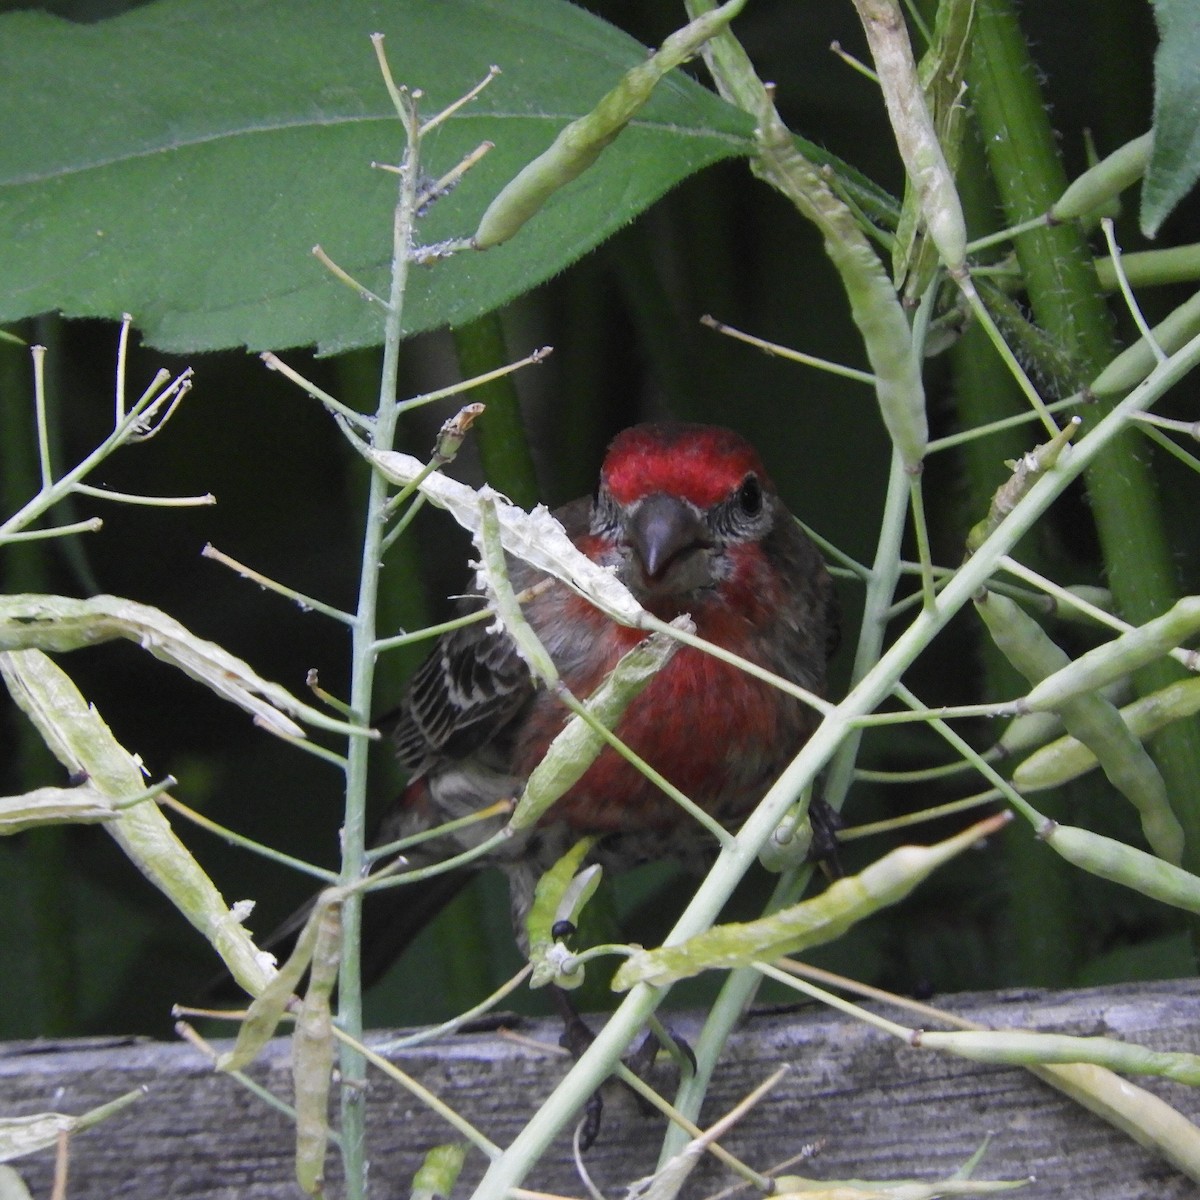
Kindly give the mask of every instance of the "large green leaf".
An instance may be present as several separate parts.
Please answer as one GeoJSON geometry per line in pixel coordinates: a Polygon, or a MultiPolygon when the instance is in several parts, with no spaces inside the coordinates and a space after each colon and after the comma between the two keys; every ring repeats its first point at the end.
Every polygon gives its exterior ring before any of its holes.
{"type": "Polygon", "coordinates": [[[1141,224],[1144,233],[1153,237],[1169,214],[1191,190],[1200,175],[1200,125],[1197,121],[1200,103],[1200,8],[1194,0],[1155,0],[1154,8],[1161,38],[1155,61],[1154,146],[1142,193],[1141,224]]]}
{"type": "MultiPolygon", "coordinates": [[[[38,12],[0,17],[0,321],[58,308],[67,314],[115,316],[130,310],[149,342],[163,349],[191,351],[244,344],[253,349],[317,343],[324,353],[381,340],[381,313],[328,275],[309,253],[318,241],[339,264],[372,289],[385,292],[396,176],[370,168],[371,161],[398,161],[402,134],[375,63],[369,35],[382,30],[396,81],[423,90],[422,112],[431,116],[499,64],[503,73],[476,100],[429,137],[423,166],[436,178],[485,138],[497,146],[423,221],[424,242],[470,234],[493,195],[569,121],[589,110],[647,50],[620,31],[562,0],[298,0],[285,5],[229,0],[164,0],[97,25],[75,25],[38,12]]],[[[469,320],[557,273],[690,173],[748,148],[749,118],[676,71],[596,165],[564,190],[509,244],[414,271],[404,322],[408,333],[469,320]]]]}

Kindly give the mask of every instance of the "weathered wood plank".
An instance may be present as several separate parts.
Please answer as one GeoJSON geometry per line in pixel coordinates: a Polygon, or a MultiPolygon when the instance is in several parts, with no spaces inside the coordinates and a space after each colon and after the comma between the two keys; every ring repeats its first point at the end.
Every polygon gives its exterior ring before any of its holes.
{"type": "MultiPolygon", "coordinates": [[[[1197,1187],[1150,1154],[1021,1070],[987,1067],[905,1047],[834,1013],[810,1011],[752,1017],[732,1040],[715,1079],[706,1116],[712,1120],[785,1061],[793,1067],[783,1083],[724,1144],[760,1170],[818,1141],[822,1150],[802,1171],[818,1177],[937,1178],[956,1170],[989,1133],[994,1136],[979,1174],[983,1177],[1037,1177],[1020,1195],[1030,1200],[1072,1195],[1114,1200],[1147,1195],[1166,1200],[1196,1195],[1197,1187]]],[[[185,1044],[82,1042],[0,1046],[0,1113],[14,1115],[46,1110],[80,1112],[142,1084],[150,1089],[146,1099],[71,1144],[71,1200],[191,1198],[197,1200],[275,1200],[300,1194],[293,1181],[289,1124],[227,1077],[217,1075],[185,1044]]],[[[948,998],[946,1006],[987,1025],[1025,1025],[1124,1038],[1162,1049],[1200,1050],[1200,991],[1191,980],[1064,993],[1015,992],[948,998]]],[[[492,1034],[471,1034],[402,1055],[403,1066],[503,1146],[565,1070],[561,1058],[492,1034]]],[[[376,1081],[367,1100],[375,1195],[406,1196],[413,1171],[426,1147],[453,1138],[444,1123],[387,1081],[376,1081]]],[[[662,1127],[617,1090],[606,1102],[604,1129],[586,1159],[593,1178],[611,1197],[653,1164],[662,1127]]],[[[529,1186],[581,1196],[565,1136],[526,1182],[529,1186]]],[[[289,1091],[288,1047],[283,1041],[273,1044],[252,1073],[282,1095],[289,1091]]],[[[54,1158],[49,1152],[15,1162],[35,1195],[48,1195],[54,1158]]],[[[1153,1080],[1143,1084],[1200,1120],[1200,1095],[1180,1086],[1153,1080]]],[[[688,1195],[703,1196],[729,1180],[724,1169],[710,1159],[689,1186],[688,1195]]],[[[558,1030],[550,1023],[525,1025],[521,1033],[553,1044],[558,1030]]],[[[697,1028],[696,1018],[676,1016],[671,1024],[686,1037],[697,1028]]],[[[477,1153],[469,1161],[468,1177],[477,1179],[485,1163],[477,1153]]]]}

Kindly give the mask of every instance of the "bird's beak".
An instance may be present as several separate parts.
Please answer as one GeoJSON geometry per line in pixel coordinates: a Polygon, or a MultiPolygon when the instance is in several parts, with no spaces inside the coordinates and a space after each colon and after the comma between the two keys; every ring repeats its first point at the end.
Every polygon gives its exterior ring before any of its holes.
{"type": "Polygon", "coordinates": [[[655,493],[643,499],[629,517],[626,527],[626,536],[629,544],[639,559],[648,580],[658,580],[671,564],[687,552],[712,546],[711,534],[701,514],[691,505],[677,498],[661,493],[655,493]]]}

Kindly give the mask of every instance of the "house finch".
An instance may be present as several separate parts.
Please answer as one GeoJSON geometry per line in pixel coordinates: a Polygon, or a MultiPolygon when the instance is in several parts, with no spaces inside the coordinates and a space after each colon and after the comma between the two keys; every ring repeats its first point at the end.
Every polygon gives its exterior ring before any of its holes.
{"type": "MultiPolygon", "coordinates": [[[[833,586],[819,553],[786,509],[751,445],[730,430],[694,424],[656,423],[629,428],[615,439],[607,453],[595,495],[566,505],[555,513],[578,548],[596,563],[611,567],[644,607],[665,621],[689,613],[699,636],[820,695],[824,690],[826,659],[837,641],[833,586]]],[[[503,798],[515,797],[570,713],[534,679],[507,635],[493,624],[478,622],[442,636],[412,679],[396,713],[385,720],[411,781],[381,830],[384,843],[468,814],[503,798]]],[[[614,733],[720,823],[732,826],[751,810],[810,735],[818,717],[801,701],[698,649],[682,645],[626,710],[614,733]]],[[[602,835],[590,857],[615,869],[666,857],[699,867],[714,850],[711,836],[626,760],[607,747],[530,835],[507,844],[495,861],[508,873],[515,917],[523,918],[539,875],[580,837],[602,835]]],[[[587,698],[644,632],[616,624],[565,585],[551,580],[524,604],[524,614],[556,664],[563,683],[576,697],[587,698]]],[[[364,969],[395,954],[462,880],[438,878],[392,891],[405,916],[381,931],[381,944],[366,947],[364,969]]],[[[496,827],[490,824],[439,837],[408,856],[414,867],[475,845],[496,827]]],[[[545,579],[530,566],[511,562],[511,582],[518,593],[545,579]]]]}

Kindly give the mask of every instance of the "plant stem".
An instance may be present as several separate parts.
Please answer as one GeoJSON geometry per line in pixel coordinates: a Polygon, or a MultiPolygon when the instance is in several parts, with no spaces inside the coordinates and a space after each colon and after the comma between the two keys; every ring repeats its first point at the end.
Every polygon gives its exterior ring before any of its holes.
{"type": "MultiPolygon", "coordinates": [[[[370,440],[373,449],[392,450],[399,410],[397,384],[403,310],[416,205],[419,149],[416,115],[411,102],[401,107],[407,136],[393,229],[393,254],[378,405],[370,440]]],[[[358,600],[352,630],[352,671],[350,707],[364,727],[370,722],[378,637],[377,610],[389,485],[381,474],[372,471],[368,490],[358,600]]],[[[364,1200],[367,1188],[367,1165],[365,1141],[366,1063],[362,1053],[346,1042],[341,1047],[341,1130],[347,1200],[364,1200]]],[[[357,884],[369,866],[366,853],[366,812],[369,743],[367,738],[350,738],[346,770],[346,801],[342,840],[341,884],[357,884]]],[[[362,894],[353,890],[343,905],[342,957],[338,989],[338,1026],[352,1038],[361,1042],[363,1027],[361,964],[362,894]]]]}
{"type": "MultiPolygon", "coordinates": [[[[1046,211],[1065,189],[1066,180],[1028,50],[1010,0],[983,0],[979,7],[971,72],[975,109],[1009,224],[1015,225],[1046,211]]],[[[1167,610],[1177,596],[1176,572],[1153,477],[1136,433],[1125,430],[1109,447],[1102,465],[1087,472],[1086,482],[1108,576],[1120,612],[1137,625],[1167,610]]],[[[1015,246],[1037,322],[1062,346],[1071,348],[1075,378],[1061,381],[1064,394],[1092,380],[1113,355],[1112,326],[1080,226],[1070,222],[1033,229],[1016,238],[1015,246]]],[[[1177,722],[1156,739],[1153,753],[1186,836],[1185,865],[1192,872],[1200,868],[1200,806],[1191,800],[1200,770],[1200,741],[1193,723],[1177,722]]],[[[1141,669],[1134,680],[1143,695],[1180,678],[1174,665],[1163,662],[1141,669]]],[[[1100,401],[1083,411],[1085,433],[1103,419],[1109,406],[1100,401]]]]}
{"type": "MultiPolygon", "coordinates": [[[[1082,952],[1077,905],[1070,898],[1077,881],[1073,868],[1057,855],[1047,855],[1025,829],[1013,824],[999,835],[1008,880],[1003,925],[1006,931],[1000,951],[1000,980],[1047,987],[1065,986],[1072,980],[1082,952]]],[[[999,367],[983,330],[972,324],[950,351],[959,426],[965,431],[987,427],[1008,414],[1025,409],[1016,381],[999,367]]],[[[1026,425],[995,429],[987,438],[968,440],[955,451],[963,471],[968,513],[954,534],[965,541],[971,523],[987,512],[999,478],[1000,463],[1017,460],[1038,439],[1036,431],[1026,425]]],[[[987,229],[998,216],[997,199],[989,178],[982,148],[974,138],[967,138],[960,163],[959,186],[971,227],[987,229]]],[[[988,637],[976,638],[983,700],[994,700],[1023,691],[1021,679],[988,637]]],[[[1021,546],[1022,561],[1041,570],[1047,566],[1042,539],[1035,534],[1021,546]]],[[[1062,797],[1056,794],[1044,798],[1054,816],[1062,814],[1062,797]]]]}

